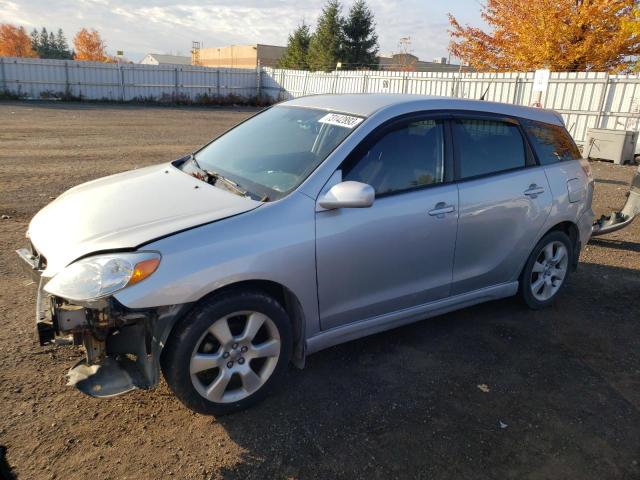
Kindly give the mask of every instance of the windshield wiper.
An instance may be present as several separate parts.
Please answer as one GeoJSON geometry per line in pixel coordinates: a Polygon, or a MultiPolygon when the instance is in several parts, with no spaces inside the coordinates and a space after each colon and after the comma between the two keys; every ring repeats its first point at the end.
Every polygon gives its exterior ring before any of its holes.
{"type": "Polygon", "coordinates": [[[242,196],[249,196],[247,191],[243,189],[240,185],[233,181],[223,176],[217,172],[210,170],[203,169],[203,171],[207,173],[208,176],[214,180],[214,184],[220,181],[224,183],[228,189],[242,196]]]}

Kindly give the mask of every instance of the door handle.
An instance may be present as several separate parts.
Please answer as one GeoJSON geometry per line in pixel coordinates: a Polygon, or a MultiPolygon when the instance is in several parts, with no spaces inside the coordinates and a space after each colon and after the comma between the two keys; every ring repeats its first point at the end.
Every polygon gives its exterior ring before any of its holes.
{"type": "Polygon", "coordinates": [[[536,183],[530,185],[528,189],[524,191],[523,194],[532,198],[537,198],[537,196],[543,193],[544,193],[545,189],[543,187],[539,187],[536,183]]]}
{"type": "Polygon", "coordinates": [[[428,211],[429,216],[436,216],[439,218],[443,218],[445,214],[454,212],[456,208],[452,205],[448,205],[444,202],[439,202],[434,209],[428,211]]]}

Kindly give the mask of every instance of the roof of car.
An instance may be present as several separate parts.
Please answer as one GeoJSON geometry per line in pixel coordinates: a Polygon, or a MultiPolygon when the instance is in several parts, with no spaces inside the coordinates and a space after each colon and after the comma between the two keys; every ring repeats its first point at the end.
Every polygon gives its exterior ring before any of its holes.
{"type": "Polygon", "coordinates": [[[409,110],[465,110],[487,112],[526,118],[543,122],[562,125],[561,118],[555,111],[502,103],[446,97],[405,94],[343,94],[341,95],[314,95],[301,97],[285,102],[279,105],[315,108],[367,117],[379,111],[396,106],[402,105],[409,110]]]}

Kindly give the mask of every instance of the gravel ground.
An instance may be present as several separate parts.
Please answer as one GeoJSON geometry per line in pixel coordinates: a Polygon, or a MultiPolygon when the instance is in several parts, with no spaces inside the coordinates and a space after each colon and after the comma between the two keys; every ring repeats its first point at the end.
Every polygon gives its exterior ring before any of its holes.
{"type": "MultiPolygon", "coordinates": [[[[309,357],[305,370],[290,370],[284,386],[255,409],[219,419],[194,414],[178,403],[164,383],[154,391],[139,391],[109,400],[92,399],[64,385],[64,375],[80,356],[74,348],[41,348],[33,338],[34,288],[19,271],[13,250],[22,246],[29,219],[50,200],[75,184],[116,172],[176,158],[251,114],[249,110],[55,104],[1,103],[0,108],[0,213],[12,218],[0,220],[0,444],[8,448],[8,459],[19,479],[61,478],[130,479],[191,478],[359,478],[544,479],[548,478],[601,479],[640,478],[640,221],[623,231],[593,240],[583,251],[580,268],[558,302],[547,311],[530,312],[513,299],[492,302],[335,347],[309,357]]],[[[592,164],[597,180],[595,206],[597,215],[622,206],[634,169],[600,162],[592,164]]]]}

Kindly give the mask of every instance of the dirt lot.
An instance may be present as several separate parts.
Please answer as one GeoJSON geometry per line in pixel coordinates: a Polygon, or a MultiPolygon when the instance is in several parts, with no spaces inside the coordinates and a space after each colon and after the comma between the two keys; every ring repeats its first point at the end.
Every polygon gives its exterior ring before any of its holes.
{"type": "MultiPolygon", "coordinates": [[[[310,357],[305,371],[291,370],[284,387],[262,404],[244,413],[217,419],[193,414],[172,397],[165,383],[153,391],[140,391],[110,400],[96,400],[64,386],[64,374],[79,356],[72,348],[40,348],[34,338],[34,288],[19,271],[13,251],[22,245],[29,219],[51,199],[73,185],[108,174],[175,158],[249,115],[248,110],[0,103],[0,213],[12,217],[0,222],[0,444],[8,447],[8,459],[20,479],[59,478],[129,479],[190,478],[380,478],[523,479],[603,479],[640,478],[640,221],[628,229],[591,242],[583,252],[580,269],[556,305],[548,311],[530,312],[513,299],[489,303],[329,349],[310,357]],[[489,392],[477,388],[486,383],[489,392]]],[[[596,188],[595,211],[600,214],[622,205],[634,168],[595,162],[596,188]]],[[[57,234],[64,235],[63,218],[57,234]]]]}

